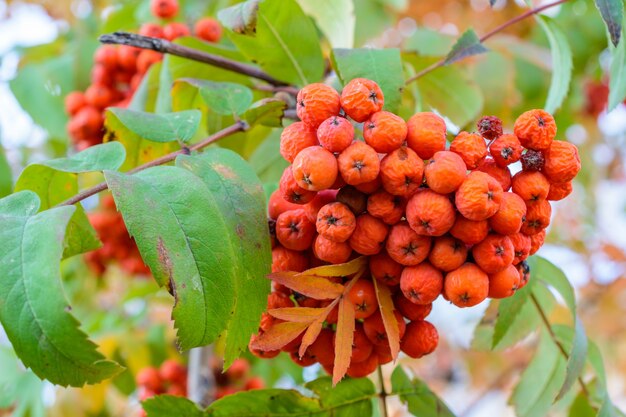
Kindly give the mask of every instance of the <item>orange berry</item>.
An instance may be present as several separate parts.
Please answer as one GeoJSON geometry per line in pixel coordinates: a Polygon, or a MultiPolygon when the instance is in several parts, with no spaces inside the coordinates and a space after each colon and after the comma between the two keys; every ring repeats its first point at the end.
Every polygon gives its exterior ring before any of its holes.
{"type": "Polygon", "coordinates": [[[413,321],[418,320],[424,320],[430,313],[432,309],[432,304],[419,305],[412,302],[404,296],[404,294],[400,291],[395,294],[393,300],[394,305],[401,314],[406,318],[413,321]]]}
{"type": "Polygon", "coordinates": [[[577,147],[570,143],[562,141],[553,141],[547,150],[544,151],[545,160],[542,172],[547,179],[552,183],[564,183],[572,181],[581,169],[581,163],[577,147]]]}
{"type": "Polygon", "coordinates": [[[268,204],[268,214],[269,218],[276,220],[280,214],[286,211],[291,210],[302,208],[302,206],[286,201],[281,194],[280,190],[275,190],[270,196],[268,204]]]}
{"type": "Polygon", "coordinates": [[[421,159],[431,159],[436,152],[445,150],[446,142],[446,135],[447,129],[444,119],[434,113],[428,112],[419,112],[414,115],[408,120],[407,125],[408,130],[407,135],[407,146],[413,150],[421,159]]]}
{"type": "Polygon", "coordinates": [[[187,371],[186,367],[180,364],[175,360],[169,359],[164,361],[159,368],[159,375],[162,380],[177,384],[186,384],[187,375],[187,371]]]}
{"type": "Polygon", "coordinates": [[[222,33],[222,28],[220,24],[217,20],[210,18],[206,17],[200,19],[195,23],[194,28],[194,34],[199,38],[208,42],[216,43],[220,40],[222,33]]]}
{"type": "Polygon", "coordinates": [[[464,132],[460,132],[451,143],[450,147],[450,151],[458,154],[464,161],[468,169],[475,169],[487,155],[487,147],[483,138],[479,134],[464,132]]]}
{"type": "Polygon", "coordinates": [[[364,122],[363,127],[363,135],[365,142],[373,148],[377,153],[389,153],[400,147],[404,141],[407,135],[407,126],[402,118],[390,112],[384,111],[380,111],[371,115],[369,119],[364,122]]]}
{"type": "Polygon", "coordinates": [[[308,258],[300,252],[290,250],[281,246],[277,246],[272,249],[272,272],[282,272],[286,271],[301,272],[307,269],[309,265],[308,258]]]}
{"type": "Polygon", "coordinates": [[[282,130],[280,141],[280,153],[284,159],[291,163],[300,152],[306,148],[313,146],[318,145],[317,135],[314,129],[312,129],[302,122],[294,122],[282,130]]]}
{"type": "Polygon", "coordinates": [[[355,215],[361,214],[366,211],[367,207],[368,197],[365,193],[360,191],[352,186],[343,186],[338,192],[336,196],[336,200],[343,203],[348,206],[355,215]]]}
{"type": "Polygon", "coordinates": [[[499,299],[512,296],[518,287],[520,280],[520,275],[517,269],[514,265],[509,265],[504,269],[494,274],[489,275],[489,288],[488,297],[499,299]]]}
{"type": "Polygon", "coordinates": [[[521,228],[522,233],[530,236],[538,233],[546,228],[550,224],[551,212],[551,206],[548,200],[539,200],[528,206],[525,221],[521,228]]]}
{"type": "Polygon", "coordinates": [[[403,265],[416,265],[422,262],[427,258],[431,245],[431,237],[418,235],[406,222],[401,222],[394,225],[390,230],[386,244],[386,249],[389,256],[395,261],[403,265]]]}
{"type": "Polygon", "coordinates": [[[139,371],[136,376],[136,381],[138,386],[142,387],[154,392],[159,392],[162,387],[162,381],[157,368],[151,367],[146,367],[139,371]]]}
{"type": "Polygon", "coordinates": [[[503,190],[504,191],[508,191],[511,187],[511,175],[510,171],[508,167],[500,167],[496,165],[495,161],[491,158],[487,157],[480,163],[476,169],[478,171],[484,172],[496,179],[500,184],[503,190]]]}
{"type": "Polygon", "coordinates": [[[294,177],[291,165],[284,170],[284,171],[281,177],[279,185],[279,189],[284,199],[289,202],[297,204],[305,204],[311,201],[316,196],[316,192],[305,189],[299,186],[294,177]]]}
{"type": "Polygon", "coordinates": [[[519,195],[527,204],[531,204],[536,201],[546,199],[548,195],[550,184],[543,174],[539,172],[524,171],[520,171],[512,177],[512,188],[513,192],[519,195]]]}
{"type": "Polygon", "coordinates": [[[525,260],[529,255],[531,247],[531,238],[522,233],[517,233],[509,235],[509,236],[514,248],[514,254],[513,265],[516,265],[525,260]]]}
{"type": "Polygon", "coordinates": [[[573,190],[573,186],[572,182],[565,182],[563,183],[551,183],[550,186],[547,198],[548,200],[555,201],[561,200],[568,196],[573,190]]]}
{"type": "Polygon", "coordinates": [[[79,91],[73,91],[66,95],[64,102],[65,110],[68,115],[73,116],[86,105],[85,97],[83,93],[79,91]]]}
{"type": "Polygon", "coordinates": [[[307,350],[308,351],[305,351],[304,355],[300,357],[297,351],[290,352],[289,355],[293,362],[302,367],[307,367],[317,363],[317,362],[316,358],[307,350]]]}
{"type": "Polygon", "coordinates": [[[330,188],[335,181],[338,173],[337,165],[337,161],[331,152],[321,147],[317,146],[311,146],[299,152],[293,161],[292,170],[294,178],[299,186],[305,189],[313,191],[318,191],[330,188]]]}
{"type": "Polygon", "coordinates": [[[313,249],[314,255],[319,259],[325,262],[328,262],[332,264],[338,264],[347,262],[352,253],[352,248],[347,242],[335,242],[325,238],[321,235],[318,235],[315,239],[313,249]]]}
{"type": "Polygon", "coordinates": [[[341,106],[347,115],[357,122],[361,123],[365,121],[374,113],[382,110],[384,103],[384,96],[380,88],[377,83],[371,80],[363,78],[354,78],[346,85],[342,91],[340,100],[341,106]]]}
{"type": "Polygon", "coordinates": [[[524,287],[528,282],[530,278],[530,269],[528,264],[524,261],[521,261],[516,267],[520,276],[520,280],[518,286],[518,290],[524,287]]]}
{"type": "Polygon", "coordinates": [[[328,190],[323,190],[317,193],[315,197],[303,207],[307,213],[307,217],[314,223],[318,222],[317,221],[318,214],[322,207],[326,205],[335,201],[337,196],[338,192],[337,190],[330,189],[328,190]]]}
{"type": "Polygon", "coordinates": [[[315,233],[315,224],[308,219],[306,212],[302,209],[290,210],[279,215],[276,221],[276,236],[281,245],[291,250],[302,251],[308,249],[312,244],[315,233]]]}
{"type": "MultiPolygon", "coordinates": [[[[371,343],[375,346],[389,346],[389,342],[381,313],[377,311],[377,312],[365,320],[363,324],[363,328],[366,336],[371,343]]],[[[398,324],[399,335],[401,339],[404,334],[406,329],[406,324],[403,317],[398,311],[394,310],[394,315],[398,324]]]]}
{"type": "MultiPolygon", "coordinates": [[[[365,377],[373,372],[377,369],[378,363],[378,356],[373,352],[365,361],[357,362],[351,362],[346,373],[352,378],[361,378],[365,377]]],[[[330,373],[332,374],[332,368],[330,373]]]]}
{"type": "Polygon", "coordinates": [[[422,183],[424,167],[423,162],[412,149],[405,147],[401,147],[384,157],[380,164],[380,175],[383,187],[389,194],[402,196],[407,198],[416,193],[422,183]]]}
{"type": "Polygon", "coordinates": [[[270,309],[280,308],[293,307],[294,305],[293,301],[289,297],[289,295],[282,292],[273,292],[268,295],[267,308],[270,309]]]}
{"type": "Polygon", "coordinates": [[[371,341],[367,337],[362,324],[358,322],[355,324],[355,328],[353,336],[352,353],[350,360],[351,360],[351,363],[361,362],[367,360],[370,356],[373,350],[373,346],[371,341]]]}
{"type": "Polygon", "coordinates": [[[136,61],[136,68],[138,74],[145,74],[152,65],[162,60],[162,54],[158,52],[151,50],[143,50],[138,54],[136,61]]]}
{"type": "Polygon", "coordinates": [[[382,181],[380,176],[377,176],[376,178],[371,181],[355,185],[354,188],[359,191],[365,194],[372,194],[379,190],[380,189],[382,185],[382,181]]]}
{"type": "Polygon", "coordinates": [[[114,76],[116,77],[122,74],[128,74],[124,72],[119,72],[115,73],[111,70],[97,63],[92,69],[91,74],[91,83],[94,85],[101,85],[111,87],[115,84],[116,80],[114,76]]]}
{"type": "Polygon", "coordinates": [[[496,232],[503,235],[510,235],[519,232],[526,215],[526,205],[523,199],[514,193],[508,192],[503,192],[500,207],[498,211],[493,216],[489,218],[489,226],[496,232]]]}
{"type": "Polygon", "coordinates": [[[457,190],[464,180],[466,176],[466,166],[462,158],[458,155],[449,151],[440,151],[435,153],[429,161],[425,165],[424,174],[426,183],[430,189],[440,194],[446,194],[451,193],[457,190]]]}
{"type": "Polygon", "coordinates": [[[526,112],[519,116],[515,122],[514,127],[514,132],[522,145],[526,148],[534,150],[543,150],[549,148],[556,134],[557,129],[556,124],[552,115],[545,111],[540,109],[534,109],[526,112]]]}
{"type": "Polygon", "coordinates": [[[423,305],[432,303],[441,293],[443,288],[443,276],[440,270],[434,267],[429,262],[423,262],[418,265],[405,267],[401,275],[400,282],[400,288],[405,297],[415,304],[423,305]]]}
{"type": "Polygon", "coordinates": [[[445,278],[444,283],[444,297],[458,307],[470,307],[478,304],[485,300],[488,294],[489,288],[489,280],[487,274],[480,268],[473,264],[468,262],[457,269],[448,273],[445,278]]]}
{"type": "Polygon", "coordinates": [[[178,22],[171,22],[164,26],[163,30],[163,34],[165,38],[169,41],[173,41],[178,38],[190,35],[190,31],[189,27],[185,24],[178,22]]]}
{"type": "Polygon", "coordinates": [[[356,227],[349,241],[350,246],[357,252],[363,255],[375,255],[381,251],[389,230],[388,226],[380,220],[368,214],[362,214],[356,218],[356,227]]]}
{"type": "Polygon", "coordinates": [[[488,222],[487,220],[475,221],[467,219],[460,215],[458,215],[453,226],[450,230],[450,234],[467,245],[473,245],[483,240],[487,236],[489,229],[488,222]]]}
{"type": "Polygon", "coordinates": [[[118,65],[123,68],[126,72],[131,73],[136,71],[137,67],[137,60],[139,55],[143,50],[138,48],[130,46],[122,45],[117,48],[117,57],[118,65]]]}
{"type": "Polygon", "coordinates": [[[334,337],[335,333],[331,329],[323,328],[317,338],[311,345],[308,350],[317,360],[320,364],[331,365],[334,363],[335,356],[334,353],[334,337]]]}
{"type": "Polygon", "coordinates": [[[406,218],[412,229],[416,231],[418,235],[435,236],[441,236],[450,230],[455,221],[456,213],[453,205],[447,196],[439,194],[431,190],[424,190],[417,193],[408,201],[406,209],[406,218]]]}
{"type": "Polygon", "coordinates": [[[359,279],[352,287],[348,293],[347,297],[355,308],[355,319],[364,319],[371,316],[373,314],[378,310],[378,304],[375,289],[373,284],[371,281],[364,279],[359,279]]]}
{"type": "Polygon", "coordinates": [[[455,197],[455,201],[457,209],[465,218],[477,221],[487,219],[495,214],[498,210],[500,206],[502,195],[502,188],[498,181],[489,175],[485,173],[477,171],[472,171],[466,178],[457,191],[455,197]]]}
{"type": "Polygon", "coordinates": [[[466,262],[468,251],[466,245],[462,242],[450,236],[442,236],[434,239],[433,245],[428,258],[429,262],[435,267],[445,272],[449,272],[458,268],[466,262]]]}
{"type": "Polygon", "coordinates": [[[313,128],[317,129],[320,124],[325,120],[333,116],[338,116],[340,111],[340,98],[338,93],[330,86],[320,83],[314,83],[306,86],[298,92],[296,101],[297,105],[297,114],[301,121],[313,128]]]}
{"type": "Polygon", "coordinates": [[[339,153],[346,149],[352,142],[354,138],[354,126],[346,118],[337,116],[332,116],[322,122],[317,129],[316,134],[320,144],[332,153],[339,153]]]}
{"type": "Polygon", "coordinates": [[[99,109],[103,109],[113,104],[115,98],[115,94],[109,87],[102,85],[92,85],[87,88],[84,95],[86,103],[99,109]]]}
{"type": "Polygon", "coordinates": [[[367,211],[369,214],[382,220],[387,224],[392,225],[400,221],[404,214],[406,202],[402,197],[392,195],[384,191],[380,191],[370,195],[367,199],[367,211]]]}
{"type": "Polygon", "coordinates": [[[139,33],[140,35],[145,36],[156,38],[163,38],[164,34],[163,33],[163,28],[159,24],[153,23],[145,23],[140,26],[139,33]]]}
{"type": "Polygon", "coordinates": [[[99,47],[96,51],[94,55],[94,63],[105,67],[110,70],[115,70],[118,64],[117,59],[117,48],[112,45],[104,45],[99,47]]]}
{"type": "Polygon", "coordinates": [[[257,334],[253,335],[252,334],[248,348],[251,353],[255,356],[260,358],[267,359],[273,358],[279,355],[281,351],[281,350],[264,351],[259,349],[255,349],[251,347],[252,344],[258,336],[257,334]]]}
{"type": "Polygon", "coordinates": [[[490,152],[496,164],[501,167],[505,167],[510,164],[518,161],[522,154],[523,149],[517,137],[512,134],[503,134],[492,142],[490,146],[490,152]]]}
{"type": "Polygon", "coordinates": [[[394,286],[399,284],[400,278],[403,268],[403,266],[395,261],[385,252],[381,252],[377,254],[369,257],[369,266],[372,276],[385,284],[389,286],[394,286]]]}
{"type": "Polygon", "coordinates": [[[419,358],[431,353],[435,350],[438,344],[439,337],[436,329],[430,322],[421,320],[412,321],[406,325],[406,329],[405,334],[401,341],[400,347],[403,352],[412,358],[419,358]]]}
{"type": "Polygon", "coordinates": [[[102,114],[99,110],[92,106],[87,105],[78,111],[71,121],[72,123],[76,123],[80,130],[80,135],[82,139],[89,139],[96,136],[101,138],[103,125],[104,122],[102,114]]]}
{"type": "Polygon", "coordinates": [[[337,242],[345,242],[352,234],[356,226],[356,220],[354,215],[350,209],[345,205],[339,202],[333,202],[322,207],[318,213],[316,224],[317,232],[327,239],[337,242]]]}
{"type": "Polygon", "coordinates": [[[366,183],[375,180],[379,173],[380,169],[380,161],[378,155],[374,149],[363,142],[358,141],[353,143],[338,155],[337,162],[341,176],[347,184],[356,185],[366,183]]]}
{"type": "Polygon", "coordinates": [[[177,14],[179,9],[179,5],[177,0],[151,0],[150,7],[151,12],[155,17],[162,18],[172,18],[177,14]]]}
{"type": "Polygon", "coordinates": [[[476,263],[482,270],[488,274],[492,274],[500,271],[512,263],[515,255],[513,244],[509,237],[496,234],[490,234],[482,241],[472,247],[472,254],[476,263]]]}

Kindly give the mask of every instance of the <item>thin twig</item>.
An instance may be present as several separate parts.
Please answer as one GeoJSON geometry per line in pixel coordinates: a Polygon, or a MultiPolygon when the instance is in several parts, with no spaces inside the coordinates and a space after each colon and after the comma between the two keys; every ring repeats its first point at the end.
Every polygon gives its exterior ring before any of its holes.
{"type": "Polygon", "coordinates": [[[384,377],[382,371],[382,367],[379,365],[377,368],[379,381],[380,385],[380,391],[379,396],[381,400],[381,402],[380,402],[383,414],[384,417],[388,417],[388,415],[387,398],[388,394],[385,388],[384,379],[384,377]]]}
{"type": "Polygon", "coordinates": [[[111,34],[100,35],[99,41],[106,44],[116,44],[132,46],[143,49],[147,49],[169,54],[208,64],[265,81],[275,86],[283,86],[288,84],[278,80],[256,67],[215,55],[157,38],[149,37],[126,32],[115,32],[111,34]]]}
{"type": "Polygon", "coordinates": [[[255,85],[253,88],[260,91],[271,92],[275,93],[278,92],[285,92],[294,96],[298,94],[299,90],[297,87],[291,86],[282,86],[260,85],[255,85]]]}
{"type": "MultiPolygon", "coordinates": [[[[546,328],[551,338],[559,349],[561,353],[567,361],[570,358],[568,353],[562,344],[557,338],[545,313],[534,294],[530,295],[532,301],[536,308],[540,316],[542,321],[546,328]]],[[[589,400],[590,396],[589,390],[582,378],[583,377],[578,377],[578,381],[581,387],[583,393],[589,400]]]]}
{"type": "MultiPolygon", "coordinates": [[[[168,154],[139,166],[127,172],[127,174],[133,174],[144,170],[148,168],[165,164],[174,160],[179,154],[188,154],[190,150],[195,151],[202,149],[211,144],[219,140],[235,133],[247,130],[249,126],[245,121],[240,121],[232,125],[221,130],[199,142],[189,147],[168,154]]],[[[108,188],[107,182],[102,182],[77,194],[69,199],[57,204],[55,207],[75,204],[108,188]]]]}
{"type": "MultiPolygon", "coordinates": [[[[479,38],[480,42],[482,43],[514,24],[529,17],[539,13],[547,9],[569,1],[570,0],[558,0],[527,11],[505,22],[479,38]]],[[[446,65],[446,56],[440,60],[423,69],[413,76],[406,80],[405,85],[410,83],[443,66],[446,65]]]]}

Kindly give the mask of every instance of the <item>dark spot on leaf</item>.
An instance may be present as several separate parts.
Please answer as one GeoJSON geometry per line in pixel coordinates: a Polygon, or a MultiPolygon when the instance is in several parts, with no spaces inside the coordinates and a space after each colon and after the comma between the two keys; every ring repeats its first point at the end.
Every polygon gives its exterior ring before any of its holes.
{"type": "Polygon", "coordinates": [[[161,265],[165,271],[168,276],[167,288],[169,293],[174,297],[176,306],[177,301],[176,286],[175,282],[173,278],[173,268],[171,259],[166,247],[165,246],[162,238],[160,236],[157,243],[158,261],[161,265]]]}
{"type": "Polygon", "coordinates": [[[68,305],[63,309],[67,312],[68,312],[72,311],[72,307],[69,305],[68,305]]]}
{"type": "Polygon", "coordinates": [[[237,234],[240,239],[244,239],[246,234],[245,232],[245,228],[240,224],[237,224],[236,231],[237,234]]]}

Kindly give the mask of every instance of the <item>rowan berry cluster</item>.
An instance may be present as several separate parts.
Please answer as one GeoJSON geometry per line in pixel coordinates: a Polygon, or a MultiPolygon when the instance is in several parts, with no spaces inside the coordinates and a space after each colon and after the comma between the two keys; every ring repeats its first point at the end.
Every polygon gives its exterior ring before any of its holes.
{"type": "MultiPolygon", "coordinates": [[[[168,359],[162,363],[160,367],[147,367],[138,372],[136,378],[139,400],[143,401],[156,395],[165,394],[187,397],[187,367],[172,359],[168,359]]],[[[238,392],[264,388],[264,381],[258,377],[250,376],[250,364],[246,359],[240,358],[233,362],[226,372],[222,372],[221,367],[216,363],[211,366],[215,382],[215,398],[219,399],[225,396],[238,392]]],[[[141,415],[146,415],[142,410],[141,415]]]]}
{"type": "MultiPolygon", "coordinates": [[[[268,211],[273,238],[272,271],[301,271],[322,265],[343,263],[360,256],[368,257],[369,272],[352,285],[348,296],[354,307],[356,323],[351,361],[347,374],[354,377],[369,375],[378,365],[391,361],[390,348],[375,293],[374,281],[391,289],[400,335],[400,349],[414,359],[433,352],[439,340],[435,327],[425,319],[439,295],[459,307],[475,306],[487,298],[507,298],[529,281],[529,270],[525,260],[542,246],[552,210],[549,201],[564,199],[572,190],[572,182],[581,167],[577,148],[568,142],[554,141],[557,129],[553,116],[542,110],[529,110],[517,118],[512,133],[503,133],[501,120],[490,115],[479,120],[476,133],[460,132],[447,147],[445,120],[431,112],[419,112],[407,120],[383,109],[384,95],[376,82],[361,78],[350,81],[340,94],[325,84],[310,84],[297,94],[297,113],[301,121],[288,125],[281,134],[280,153],[291,164],[283,173],[278,190],[270,196],[268,211]]],[[[281,348],[302,366],[318,362],[331,373],[337,311],[329,315],[317,340],[301,355],[300,336],[281,348]]],[[[314,300],[275,283],[268,300],[268,309],[302,306],[321,307],[332,301],[314,300]]],[[[265,313],[261,319],[260,336],[280,320],[265,313]]],[[[252,350],[261,357],[274,357],[279,351],[252,350]]],[[[346,283],[346,277],[331,277],[332,282],[346,283]]]]}
{"type": "Polygon", "coordinates": [[[102,244],[97,250],[86,253],[85,258],[87,264],[95,274],[101,276],[111,262],[117,262],[121,269],[131,275],[149,275],[150,271],[143,261],[135,242],[130,236],[127,230],[121,214],[117,212],[114,201],[111,195],[107,195],[102,200],[102,205],[100,210],[88,214],[89,221],[97,232],[102,244]]]}
{"type": "MultiPolygon", "coordinates": [[[[80,150],[103,142],[104,111],[108,106],[127,107],[147,71],[153,64],[162,60],[162,54],[152,50],[146,50],[124,45],[120,46],[107,45],[99,47],[94,56],[94,66],[91,73],[91,83],[85,91],[73,91],[65,97],[65,109],[70,117],[67,127],[68,132],[75,147],[80,150]]],[[[139,30],[138,34],[172,41],[180,37],[191,35],[191,30],[186,24],[171,20],[177,17],[179,6],[177,0],[151,0],[151,11],[155,18],[163,20],[164,24],[154,23],[144,23],[139,30]]],[[[221,36],[221,26],[216,20],[209,18],[202,18],[196,22],[193,32],[197,38],[210,42],[218,42],[221,36]]]]}

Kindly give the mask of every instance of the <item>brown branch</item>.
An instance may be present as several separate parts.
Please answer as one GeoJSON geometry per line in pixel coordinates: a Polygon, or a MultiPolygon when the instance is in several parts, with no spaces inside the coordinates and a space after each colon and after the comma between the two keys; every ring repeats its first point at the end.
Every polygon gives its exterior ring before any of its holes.
{"type": "MultiPolygon", "coordinates": [[[[530,295],[532,301],[536,308],[540,316],[542,321],[546,328],[551,338],[558,348],[561,353],[567,361],[569,359],[569,355],[562,343],[558,340],[556,335],[553,330],[549,320],[534,294],[530,295]]],[[[590,396],[589,390],[581,376],[577,378],[577,379],[581,387],[582,392],[589,400],[590,396]]]]}
{"type": "Polygon", "coordinates": [[[285,86],[288,84],[276,79],[263,71],[253,66],[242,63],[219,56],[170,42],[166,40],[125,32],[113,32],[115,33],[101,35],[98,40],[105,44],[117,44],[152,50],[177,56],[204,63],[265,81],[274,86],[285,86]]]}
{"type": "MultiPolygon", "coordinates": [[[[234,124],[221,130],[199,142],[191,146],[168,154],[139,166],[127,172],[127,174],[133,174],[144,170],[148,168],[165,164],[174,160],[178,155],[187,154],[191,151],[195,151],[200,150],[217,141],[238,132],[247,130],[249,126],[245,121],[239,121],[234,124]]],[[[102,182],[77,194],[69,199],[57,204],[55,207],[75,204],[108,188],[107,182],[102,182]]]]}
{"type": "MultiPolygon", "coordinates": [[[[482,43],[497,34],[501,32],[510,26],[518,22],[552,7],[565,3],[570,0],[557,0],[555,1],[527,11],[507,21],[480,37],[479,40],[482,43]]],[[[446,56],[440,60],[423,69],[413,76],[406,80],[405,85],[410,83],[441,67],[446,65],[446,56]]]]}

